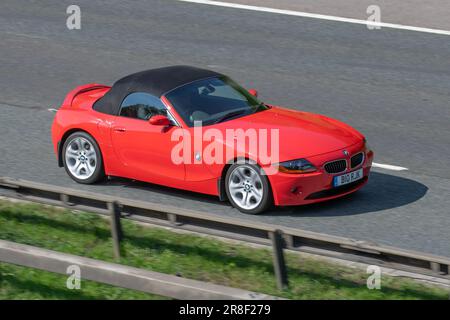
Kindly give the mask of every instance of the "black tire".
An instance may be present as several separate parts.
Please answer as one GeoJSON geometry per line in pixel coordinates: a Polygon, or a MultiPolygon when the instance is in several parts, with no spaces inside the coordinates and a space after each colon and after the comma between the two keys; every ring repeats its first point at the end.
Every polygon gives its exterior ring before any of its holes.
{"type": "Polygon", "coordinates": [[[265,211],[270,208],[273,204],[273,197],[271,187],[268,179],[266,174],[261,174],[261,169],[258,165],[254,163],[249,161],[239,162],[232,165],[228,168],[225,178],[225,190],[228,198],[231,204],[242,213],[250,214],[254,215],[259,214],[265,211]],[[256,207],[249,209],[243,207],[233,199],[230,190],[230,177],[233,172],[238,168],[243,166],[247,166],[253,169],[257,173],[259,178],[262,185],[262,197],[259,203],[256,207]]]}
{"type": "Polygon", "coordinates": [[[79,132],[72,133],[64,142],[61,154],[63,162],[64,167],[68,175],[75,181],[82,184],[92,184],[104,179],[105,176],[102,155],[99,147],[97,143],[93,137],[85,132],[81,131],[77,131],[79,132]],[[85,139],[80,141],[87,140],[93,148],[95,152],[95,171],[86,178],[80,178],[74,175],[69,168],[68,161],[73,161],[74,158],[66,159],[66,152],[68,147],[78,138],[85,139]]]}

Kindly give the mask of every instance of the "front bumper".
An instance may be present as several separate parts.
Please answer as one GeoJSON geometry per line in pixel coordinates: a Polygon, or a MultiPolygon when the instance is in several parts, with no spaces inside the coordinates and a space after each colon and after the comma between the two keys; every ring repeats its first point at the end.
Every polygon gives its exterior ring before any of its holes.
{"type": "Polygon", "coordinates": [[[287,206],[309,204],[334,199],[349,194],[358,190],[367,183],[374,155],[372,150],[368,150],[362,143],[344,149],[349,152],[349,156],[343,156],[343,149],[322,155],[306,158],[318,168],[318,171],[306,174],[291,174],[279,172],[268,176],[272,188],[275,204],[281,206],[287,206]],[[354,155],[364,150],[365,157],[362,164],[354,168],[349,168],[345,171],[337,174],[331,174],[326,172],[323,167],[323,164],[335,160],[344,158],[348,160],[354,155]],[[333,177],[360,169],[363,168],[363,178],[350,184],[339,187],[333,187],[333,177]]]}

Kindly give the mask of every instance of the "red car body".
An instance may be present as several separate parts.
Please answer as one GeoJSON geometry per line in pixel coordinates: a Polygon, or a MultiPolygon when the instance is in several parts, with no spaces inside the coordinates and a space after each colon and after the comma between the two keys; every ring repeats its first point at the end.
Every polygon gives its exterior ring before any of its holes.
{"type": "MultiPolygon", "coordinates": [[[[70,92],[57,112],[52,127],[52,137],[54,149],[61,167],[62,165],[61,147],[68,136],[75,131],[83,131],[91,135],[97,142],[101,151],[105,174],[109,176],[118,176],[206,194],[214,195],[224,198],[223,179],[227,164],[234,159],[227,159],[221,164],[174,164],[171,158],[171,151],[177,142],[171,140],[171,133],[178,127],[170,126],[163,129],[159,126],[152,126],[148,122],[99,112],[92,108],[93,104],[109,91],[111,87],[97,84],[89,84],[75,88],[70,92]]],[[[231,128],[250,129],[279,129],[279,162],[302,158],[308,159],[318,170],[311,173],[295,174],[280,172],[268,176],[275,205],[302,205],[332,199],[354,192],[367,183],[374,154],[367,146],[363,135],[351,127],[339,121],[320,115],[270,105],[270,109],[213,125],[225,135],[225,130],[231,128]],[[347,169],[339,174],[362,168],[364,177],[358,183],[338,188],[333,187],[333,177],[338,174],[329,174],[324,168],[325,163],[339,159],[345,159],[348,163],[352,156],[360,152],[364,154],[362,163],[356,167],[347,169]]],[[[166,97],[162,95],[161,99],[181,127],[193,133],[194,128],[188,127],[166,97]]],[[[232,153],[257,162],[263,169],[268,167],[246,148],[232,153]]]]}

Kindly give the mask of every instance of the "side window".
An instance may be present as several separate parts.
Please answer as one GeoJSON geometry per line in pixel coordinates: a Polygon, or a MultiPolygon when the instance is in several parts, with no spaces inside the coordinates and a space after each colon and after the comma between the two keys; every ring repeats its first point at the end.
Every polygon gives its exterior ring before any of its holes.
{"type": "Polygon", "coordinates": [[[131,93],[123,100],[120,111],[120,116],[135,118],[143,120],[147,120],[154,115],[163,115],[168,116],[166,107],[164,105],[160,100],[160,99],[150,94],[138,92],[136,93],[131,93]]]}

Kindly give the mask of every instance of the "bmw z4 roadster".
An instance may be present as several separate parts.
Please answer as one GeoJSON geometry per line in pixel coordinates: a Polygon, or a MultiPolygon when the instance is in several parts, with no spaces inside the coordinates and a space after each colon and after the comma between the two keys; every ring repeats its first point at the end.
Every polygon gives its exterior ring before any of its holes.
{"type": "Polygon", "coordinates": [[[367,183],[374,152],[369,148],[363,135],[348,125],[325,116],[266,104],[258,100],[256,89],[246,90],[228,77],[213,71],[187,66],[172,66],[139,72],[122,78],[110,86],[92,83],[71,90],[56,113],[52,127],[52,139],[59,166],[64,167],[68,175],[78,183],[92,184],[108,176],[118,176],[216,196],[229,202],[241,212],[252,214],[261,213],[272,205],[283,206],[308,204],[336,198],[354,192],[367,183]]]}

